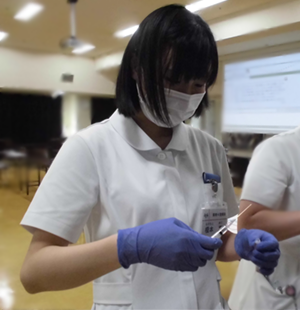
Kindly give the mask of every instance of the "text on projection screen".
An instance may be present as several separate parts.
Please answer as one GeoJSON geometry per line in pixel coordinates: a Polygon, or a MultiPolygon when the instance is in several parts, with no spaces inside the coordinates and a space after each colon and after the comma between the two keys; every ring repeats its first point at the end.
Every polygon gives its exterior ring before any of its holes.
{"type": "Polygon", "coordinates": [[[222,132],[261,133],[280,133],[300,126],[300,53],[267,58],[230,64],[225,65],[224,88],[224,102],[222,128],[222,132]]]}

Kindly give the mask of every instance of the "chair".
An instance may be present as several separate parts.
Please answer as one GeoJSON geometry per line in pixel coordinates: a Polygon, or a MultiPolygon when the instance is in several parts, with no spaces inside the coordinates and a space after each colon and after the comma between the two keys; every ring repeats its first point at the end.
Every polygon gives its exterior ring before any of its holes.
{"type": "Polygon", "coordinates": [[[53,159],[55,158],[60,149],[64,142],[65,142],[66,138],[54,138],[56,139],[51,139],[48,146],[49,152],[49,157],[53,159]]]}
{"type": "Polygon", "coordinates": [[[9,164],[5,161],[4,160],[4,155],[2,154],[0,154],[0,181],[2,184],[3,180],[3,173],[9,168],[9,164]]]}
{"type": "Polygon", "coordinates": [[[27,149],[26,170],[26,175],[25,179],[26,191],[27,195],[29,195],[29,188],[32,187],[37,187],[40,185],[41,181],[41,171],[45,171],[45,173],[47,172],[53,160],[49,158],[49,153],[47,149],[48,148],[34,147],[33,148],[29,148],[27,149]],[[37,171],[37,179],[32,180],[31,177],[30,173],[32,169],[36,169],[37,171]]]}

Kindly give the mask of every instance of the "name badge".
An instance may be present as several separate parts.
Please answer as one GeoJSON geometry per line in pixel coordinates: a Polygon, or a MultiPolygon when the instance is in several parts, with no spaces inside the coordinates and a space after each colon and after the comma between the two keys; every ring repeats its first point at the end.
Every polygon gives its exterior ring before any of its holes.
{"type": "Polygon", "coordinates": [[[222,227],[227,224],[228,214],[228,209],[226,204],[224,203],[222,207],[213,207],[209,205],[208,206],[201,209],[202,219],[202,234],[210,237],[215,233],[222,227]]]}

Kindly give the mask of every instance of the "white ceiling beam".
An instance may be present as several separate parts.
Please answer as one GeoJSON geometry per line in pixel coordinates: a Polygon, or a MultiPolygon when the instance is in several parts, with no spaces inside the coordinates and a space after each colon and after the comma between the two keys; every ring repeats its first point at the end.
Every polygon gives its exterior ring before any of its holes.
{"type": "Polygon", "coordinates": [[[300,1],[291,2],[255,12],[248,13],[220,22],[210,25],[211,29],[214,34],[217,41],[227,40],[231,38],[238,37],[262,31],[269,29],[276,28],[299,22],[300,20],[300,1]]]}

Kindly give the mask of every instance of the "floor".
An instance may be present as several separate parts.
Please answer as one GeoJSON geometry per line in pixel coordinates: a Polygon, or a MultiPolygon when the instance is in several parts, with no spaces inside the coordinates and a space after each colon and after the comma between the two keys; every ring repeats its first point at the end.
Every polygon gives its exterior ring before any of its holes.
{"type": "MultiPolygon", "coordinates": [[[[7,180],[0,182],[0,234],[1,238],[0,247],[0,310],[80,310],[91,309],[92,305],[92,283],[79,288],[61,292],[47,293],[43,293],[35,295],[31,295],[26,292],[20,283],[19,276],[20,269],[31,239],[31,235],[22,228],[19,224],[35,192],[34,188],[30,188],[30,194],[27,196],[25,192],[18,189],[17,184],[11,184],[7,187],[7,180]]],[[[218,263],[219,268],[223,279],[221,283],[222,292],[224,297],[228,298],[233,282],[234,277],[238,263],[218,263]]],[[[82,235],[78,243],[84,243],[84,236],[82,235]]]]}

